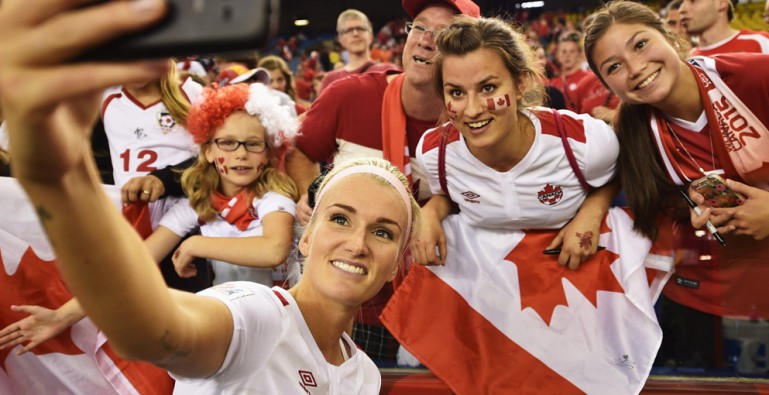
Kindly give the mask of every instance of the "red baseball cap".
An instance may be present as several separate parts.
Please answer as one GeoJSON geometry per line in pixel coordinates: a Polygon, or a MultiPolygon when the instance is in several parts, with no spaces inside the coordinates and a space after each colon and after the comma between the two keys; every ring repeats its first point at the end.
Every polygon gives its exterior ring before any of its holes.
{"type": "Polygon", "coordinates": [[[480,7],[471,0],[402,0],[402,6],[411,19],[414,19],[427,5],[444,5],[452,8],[458,11],[458,13],[478,18],[480,15],[480,7]]]}

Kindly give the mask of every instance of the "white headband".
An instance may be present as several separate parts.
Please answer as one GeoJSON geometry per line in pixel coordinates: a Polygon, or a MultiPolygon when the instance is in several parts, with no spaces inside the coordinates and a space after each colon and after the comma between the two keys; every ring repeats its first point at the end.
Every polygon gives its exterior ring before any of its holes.
{"type": "Polygon", "coordinates": [[[322,199],[328,189],[345,177],[356,174],[371,174],[376,175],[382,178],[395,188],[405,204],[407,211],[407,218],[406,237],[408,238],[410,234],[413,214],[412,209],[410,194],[398,177],[389,171],[378,166],[372,165],[355,165],[346,168],[333,175],[333,177],[327,181],[322,190],[318,191],[318,196],[315,202],[315,209],[313,215],[319,206],[322,199]]]}

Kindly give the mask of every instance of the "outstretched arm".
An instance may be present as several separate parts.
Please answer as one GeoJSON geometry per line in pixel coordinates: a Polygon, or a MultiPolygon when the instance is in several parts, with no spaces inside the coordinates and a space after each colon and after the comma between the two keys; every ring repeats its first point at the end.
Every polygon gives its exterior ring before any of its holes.
{"type": "Polygon", "coordinates": [[[11,310],[18,313],[25,313],[30,315],[0,330],[0,350],[6,348],[15,346],[24,342],[28,343],[15,355],[21,355],[31,350],[40,344],[55,337],[60,333],[85,317],[85,313],[75,298],[73,298],[57,309],[53,310],[38,306],[11,306],[11,310]]]}
{"type": "Polygon", "coordinates": [[[85,49],[159,20],[165,11],[165,1],[100,2],[84,7],[65,0],[51,0],[43,7],[31,7],[23,0],[4,0],[0,13],[0,105],[8,122],[13,173],[29,195],[55,251],[63,277],[87,314],[107,336],[116,350],[131,358],[146,360],[185,376],[206,376],[215,372],[222,363],[232,335],[232,317],[224,304],[211,298],[173,293],[166,287],[153,259],[137,234],[122,217],[102,190],[99,174],[91,155],[90,132],[97,117],[101,90],[109,86],[158,79],[165,70],[166,62],[105,63],[71,63],[72,58],[85,49]]]}

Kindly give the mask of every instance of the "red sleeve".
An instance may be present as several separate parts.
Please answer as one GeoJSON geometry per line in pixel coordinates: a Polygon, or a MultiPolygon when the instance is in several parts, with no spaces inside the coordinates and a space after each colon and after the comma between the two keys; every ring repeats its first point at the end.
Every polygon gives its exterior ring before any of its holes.
{"type": "Polygon", "coordinates": [[[296,147],[310,159],[315,162],[326,161],[333,155],[337,148],[336,141],[336,127],[338,123],[338,113],[343,104],[344,95],[339,93],[333,86],[323,90],[319,96],[305,113],[305,117],[300,127],[300,134],[296,141],[296,147]]]}
{"type": "Polygon", "coordinates": [[[323,90],[308,111],[300,129],[301,133],[297,140],[297,147],[310,159],[316,162],[329,160],[338,148],[337,140],[377,150],[382,150],[381,114],[382,110],[382,99],[387,82],[385,73],[367,73],[353,75],[336,81],[323,90]]]}
{"type": "MultiPolygon", "coordinates": [[[[584,124],[581,119],[574,118],[574,116],[559,110],[567,138],[583,144],[586,142],[584,124]]],[[[554,116],[551,111],[534,111],[535,115],[539,118],[541,125],[543,134],[555,136],[560,138],[560,134],[557,127],[554,116]]]]}
{"type": "Polygon", "coordinates": [[[714,56],[718,72],[722,79],[742,101],[758,118],[763,124],[769,127],[769,83],[769,54],[741,53],[728,53],[714,56]]]}
{"type": "Polygon", "coordinates": [[[455,141],[459,141],[459,131],[449,122],[434,129],[427,131],[422,138],[424,141],[422,145],[422,155],[433,149],[439,147],[441,138],[444,133],[448,134],[447,145],[455,141]]]}

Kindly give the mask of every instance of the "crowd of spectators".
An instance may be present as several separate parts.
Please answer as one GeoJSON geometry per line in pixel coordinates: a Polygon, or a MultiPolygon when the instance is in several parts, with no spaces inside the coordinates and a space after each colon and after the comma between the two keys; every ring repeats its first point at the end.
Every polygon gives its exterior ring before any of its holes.
{"type": "MultiPolygon", "coordinates": [[[[349,62],[349,54],[340,44],[335,31],[313,36],[308,36],[302,33],[276,39],[273,46],[260,54],[255,53],[248,56],[223,59],[208,64],[214,68],[214,77],[218,70],[223,70],[232,62],[243,66],[242,71],[255,68],[260,58],[269,55],[283,59],[293,73],[293,81],[295,93],[292,97],[299,100],[305,106],[313,101],[318,94],[320,83],[326,73],[342,68],[349,62]]],[[[539,43],[544,50],[546,62],[545,73],[548,80],[561,75],[562,64],[557,55],[559,41],[570,34],[582,32],[582,23],[589,11],[573,12],[561,10],[535,13],[524,10],[513,15],[510,19],[531,43],[539,43]]],[[[406,18],[399,18],[387,22],[380,26],[374,26],[373,40],[370,46],[370,59],[375,62],[402,67],[401,60],[406,37],[406,18]]],[[[767,30],[769,26],[763,19],[763,2],[748,2],[736,5],[735,17],[731,25],[738,29],[767,30]]],[[[679,0],[662,0],[658,2],[647,3],[651,8],[659,10],[660,16],[677,25],[679,0]]],[[[581,57],[581,69],[587,70],[587,62],[581,57]]]]}

